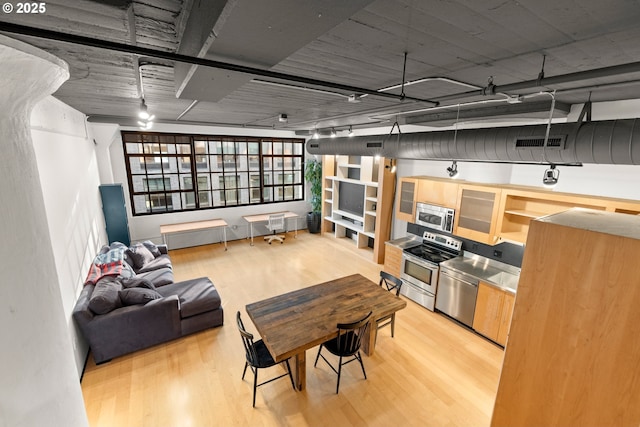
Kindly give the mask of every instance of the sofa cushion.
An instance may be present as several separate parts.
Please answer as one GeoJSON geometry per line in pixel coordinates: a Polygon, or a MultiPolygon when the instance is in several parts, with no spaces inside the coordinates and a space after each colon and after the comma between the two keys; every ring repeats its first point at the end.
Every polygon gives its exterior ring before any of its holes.
{"type": "Polygon", "coordinates": [[[155,258],[151,252],[141,243],[137,243],[128,248],[127,254],[133,261],[133,266],[136,271],[140,270],[144,265],[154,260],[155,258]]]}
{"type": "Polygon", "coordinates": [[[209,311],[218,309],[221,304],[220,296],[211,281],[204,277],[171,284],[156,289],[164,297],[175,295],[179,296],[180,306],[180,317],[185,318],[203,313],[209,311]]]}
{"type": "Polygon", "coordinates": [[[156,288],[170,284],[174,283],[174,277],[173,272],[171,268],[162,268],[150,271],[136,274],[136,278],[143,278],[151,282],[156,288]]]}
{"type": "Polygon", "coordinates": [[[153,283],[146,278],[142,277],[135,277],[133,278],[120,281],[125,289],[138,287],[139,288],[145,288],[155,290],[156,288],[153,283]]]}
{"type": "Polygon", "coordinates": [[[160,256],[147,263],[141,268],[140,267],[137,271],[138,274],[163,268],[167,268],[172,269],[171,259],[170,259],[169,255],[160,255],[160,256]]]}
{"type": "Polygon", "coordinates": [[[121,300],[124,305],[129,306],[127,305],[145,304],[153,300],[163,298],[156,290],[146,288],[138,287],[133,287],[131,288],[127,288],[119,291],[119,295],[121,300]]]}
{"type": "Polygon", "coordinates": [[[143,242],[143,244],[156,258],[160,256],[162,254],[161,253],[156,244],[155,244],[149,240],[147,240],[143,242]]]}
{"type": "Polygon", "coordinates": [[[115,278],[111,276],[105,276],[97,282],[89,301],[89,308],[96,314],[105,314],[113,310],[122,306],[119,295],[119,292],[122,288],[121,283],[115,278]]]}

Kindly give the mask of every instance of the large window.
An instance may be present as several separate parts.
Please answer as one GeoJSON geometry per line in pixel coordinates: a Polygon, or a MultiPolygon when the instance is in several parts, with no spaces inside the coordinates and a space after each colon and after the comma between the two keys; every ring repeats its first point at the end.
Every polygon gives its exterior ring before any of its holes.
{"type": "Polygon", "coordinates": [[[289,201],[304,200],[303,166],[304,162],[304,139],[211,136],[133,132],[122,132],[133,214],[139,215],[289,201]]]}

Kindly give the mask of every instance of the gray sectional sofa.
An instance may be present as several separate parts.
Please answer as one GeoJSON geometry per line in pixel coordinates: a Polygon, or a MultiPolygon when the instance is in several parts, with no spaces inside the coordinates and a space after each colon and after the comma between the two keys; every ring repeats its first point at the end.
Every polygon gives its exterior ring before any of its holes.
{"type": "Polygon", "coordinates": [[[135,244],[130,247],[115,242],[110,246],[105,246],[96,257],[83,289],[73,311],[73,317],[89,345],[96,363],[102,363],[119,356],[209,328],[223,325],[223,310],[220,297],[213,283],[205,277],[174,283],[172,266],[166,246],[147,242],[135,244]]]}

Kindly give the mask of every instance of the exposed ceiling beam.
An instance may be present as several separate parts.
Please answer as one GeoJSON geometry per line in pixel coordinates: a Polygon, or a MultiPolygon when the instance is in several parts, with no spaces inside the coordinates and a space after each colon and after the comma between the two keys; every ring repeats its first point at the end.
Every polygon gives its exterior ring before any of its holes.
{"type": "Polygon", "coordinates": [[[437,105],[439,103],[427,99],[417,98],[348,85],[278,72],[225,62],[190,56],[120,43],[83,36],[62,33],[57,31],[36,28],[12,23],[0,22],[0,31],[53,40],[138,55],[143,55],[151,57],[221,69],[241,73],[318,86],[342,90],[348,93],[364,94],[400,100],[408,100],[437,105]]]}

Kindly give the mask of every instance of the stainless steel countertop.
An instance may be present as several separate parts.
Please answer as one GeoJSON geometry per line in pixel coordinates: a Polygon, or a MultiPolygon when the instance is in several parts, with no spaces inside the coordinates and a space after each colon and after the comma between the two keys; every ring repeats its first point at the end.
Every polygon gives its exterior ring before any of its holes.
{"type": "Polygon", "coordinates": [[[401,249],[404,249],[416,246],[422,244],[422,238],[412,235],[408,235],[408,236],[400,238],[387,241],[384,243],[395,246],[401,249]]]}
{"type": "Polygon", "coordinates": [[[446,267],[459,272],[473,276],[483,281],[510,292],[515,293],[517,289],[518,279],[519,281],[520,268],[486,258],[469,252],[465,252],[463,258],[462,256],[445,261],[440,264],[441,267],[446,267]]]}

